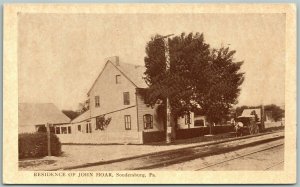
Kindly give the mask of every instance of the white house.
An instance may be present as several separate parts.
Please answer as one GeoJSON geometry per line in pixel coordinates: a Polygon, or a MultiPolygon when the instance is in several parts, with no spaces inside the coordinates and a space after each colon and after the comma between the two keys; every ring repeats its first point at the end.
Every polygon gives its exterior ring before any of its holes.
{"type": "Polygon", "coordinates": [[[47,123],[48,123],[52,125],[57,125],[68,124],[71,120],[64,114],[52,103],[19,103],[18,108],[18,121],[19,125],[18,132],[21,133],[32,133],[36,132],[41,128],[45,128],[47,123]]]}
{"type": "MultiPolygon", "coordinates": [[[[164,136],[164,121],[159,117],[156,105],[152,108],[147,106],[144,102],[141,92],[144,89],[148,87],[143,78],[145,67],[121,62],[120,61],[118,56],[108,58],[105,60],[106,64],[93,84],[87,94],[89,103],[89,110],[79,116],[66,125],[57,126],[55,131],[62,143],[85,143],[89,144],[110,143],[128,143],[141,144],[151,140],[152,139],[163,140],[164,136]],[[96,128],[96,124],[99,122],[101,116],[104,116],[106,119],[111,118],[111,120],[107,127],[101,130],[96,128]]],[[[196,127],[194,121],[204,120],[204,121],[200,126],[205,124],[205,119],[192,117],[190,126],[183,124],[178,127],[191,128],[196,127]]],[[[178,122],[183,123],[180,119],[178,122]]]]}

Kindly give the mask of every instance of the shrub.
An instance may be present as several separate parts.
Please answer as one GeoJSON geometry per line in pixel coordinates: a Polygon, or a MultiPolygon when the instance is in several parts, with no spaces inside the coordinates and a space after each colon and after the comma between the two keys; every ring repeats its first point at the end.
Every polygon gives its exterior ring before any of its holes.
{"type": "Polygon", "coordinates": [[[184,139],[198,137],[206,135],[204,134],[209,134],[209,128],[207,127],[202,127],[198,128],[182,129],[177,129],[176,132],[176,139],[184,139]]]}
{"type": "Polygon", "coordinates": [[[232,125],[226,125],[222,126],[213,126],[212,129],[212,133],[215,134],[219,134],[223,133],[234,132],[234,126],[232,125]]]}
{"type": "Polygon", "coordinates": [[[155,131],[151,132],[143,132],[143,141],[144,143],[148,143],[155,142],[164,141],[166,137],[166,135],[165,131],[155,131]]]}
{"type": "MultiPolygon", "coordinates": [[[[36,158],[43,157],[48,155],[47,138],[47,133],[39,132],[35,133],[27,133],[19,134],[18,143],[19,147],[18,152],[19,150],[19,157],[20,159],[25,158],[36,158]]],[[[51,143],[51,155],[54,156],[59,156],[61,153],[61,144],[58,137],[54,134],[51,133],[50,137],[51,143]]]]}
{"type": "MultiPolygon", "coordinates": [[[[181,129],[177,129],[176,132],[176,139],[184,139],[198,137],[206,135],[210,133],[210,131],[209,127],[201,127],[199,128],[181,129]]],[[[230,132],[234,132],[234,126],[230,125],[225,125],[223,126],[213,126],[212,129],[212,134],[216,135],[217,134],[227,133],[230,132]]]]}

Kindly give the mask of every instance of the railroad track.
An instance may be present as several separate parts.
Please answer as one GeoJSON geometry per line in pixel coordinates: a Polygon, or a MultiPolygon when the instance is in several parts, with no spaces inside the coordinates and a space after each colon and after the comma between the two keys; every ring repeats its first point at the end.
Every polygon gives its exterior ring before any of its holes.
{"type": "MultiPolygon", "coordinates": [[[[285,145],[282,143],[278,144],[277,144],[273,146],[272,146],[262,149],[255,151],[254,151],[244,154],[228,159],[211,164],[207,165],[208,166],[201,167],[195,170],[196,171],[205,170],[203,169],[208,170],[213,167],[224,164],[227,162],[229,162],[250,156],[252,156],[256,154],[265,152],[279,147],[283,147],[285,145]]],[[[264,169],[262,170],[269,170],[279,165],[284,163],[283,159],[282,161],[281,159],[280,161],[276,163],[271,165],[264,169]]]]}
{"type": "MultiPolygon", "coordinates": [[[[274,145],[275,142],[279,141],[283,141],[284,135],[280,133],[278,134],[271,134],[264,136],[248,138],[246,139],[244,138],[237,141],[230,141],[219,143],[207,145],[190,147],[173,150],[154,153],[124,160],[116,161],[109,163],[93,163],[89,165],[74,168],[68,168],[71,169],[80,170],[80,168],[84,168],[84,170],[142,170],[157,169],[159,170],[170,167],[172,168],[174,164],[175,165],[184,163],[195,160],[217,155],[221,155],[233,152],[237,152],[241,149],[245,149],[253,151],[253,150],[257,150],[258,145],[260,149],[262,148],[266,148],[266,146],[274,145]]],[[[192,169],[190,167],[183,170],[192,170],[201,168],[201,167],[192,169]]],[[[221,159],[217,160],[213,159],[214,164],[221,159]]],[[[197,164],[199,167],[199,161],[197,164]]],[[[204,166],[203,162],[201,166],[204,166]]]]}

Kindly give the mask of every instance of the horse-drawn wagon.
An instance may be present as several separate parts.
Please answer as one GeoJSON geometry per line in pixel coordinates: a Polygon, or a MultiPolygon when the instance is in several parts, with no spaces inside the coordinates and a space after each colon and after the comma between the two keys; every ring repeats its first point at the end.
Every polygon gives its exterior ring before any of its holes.
{"type": "Polygon", "coordinates": [[[236,130],[237,136],[246,134],[250,134],[250,135],[259,133],[261,131],[260,122],[255,119],[255,116],[251,116],[253,115],[249,116],[241,116],[236,119],[236,130]]]}

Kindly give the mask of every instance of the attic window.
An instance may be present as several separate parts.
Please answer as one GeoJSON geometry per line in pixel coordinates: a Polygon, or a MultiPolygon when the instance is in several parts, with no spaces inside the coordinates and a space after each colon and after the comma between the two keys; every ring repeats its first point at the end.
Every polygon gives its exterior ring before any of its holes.
{"type": "Polygon", "coordinates": [[[123,92],[123,97],[124,105],[130,105],[130,99],[129,92],[123,92]]]}
{"type": "Polygon", "coordinates": [[[95,107],[100,107],[100,97],[99,96],[95,96],[95,107]]]}
{"type": "Polygon", "coordinates": [[[121,75],[116,75],[116,84],[120,84],[121,82],[121,75]]]}

